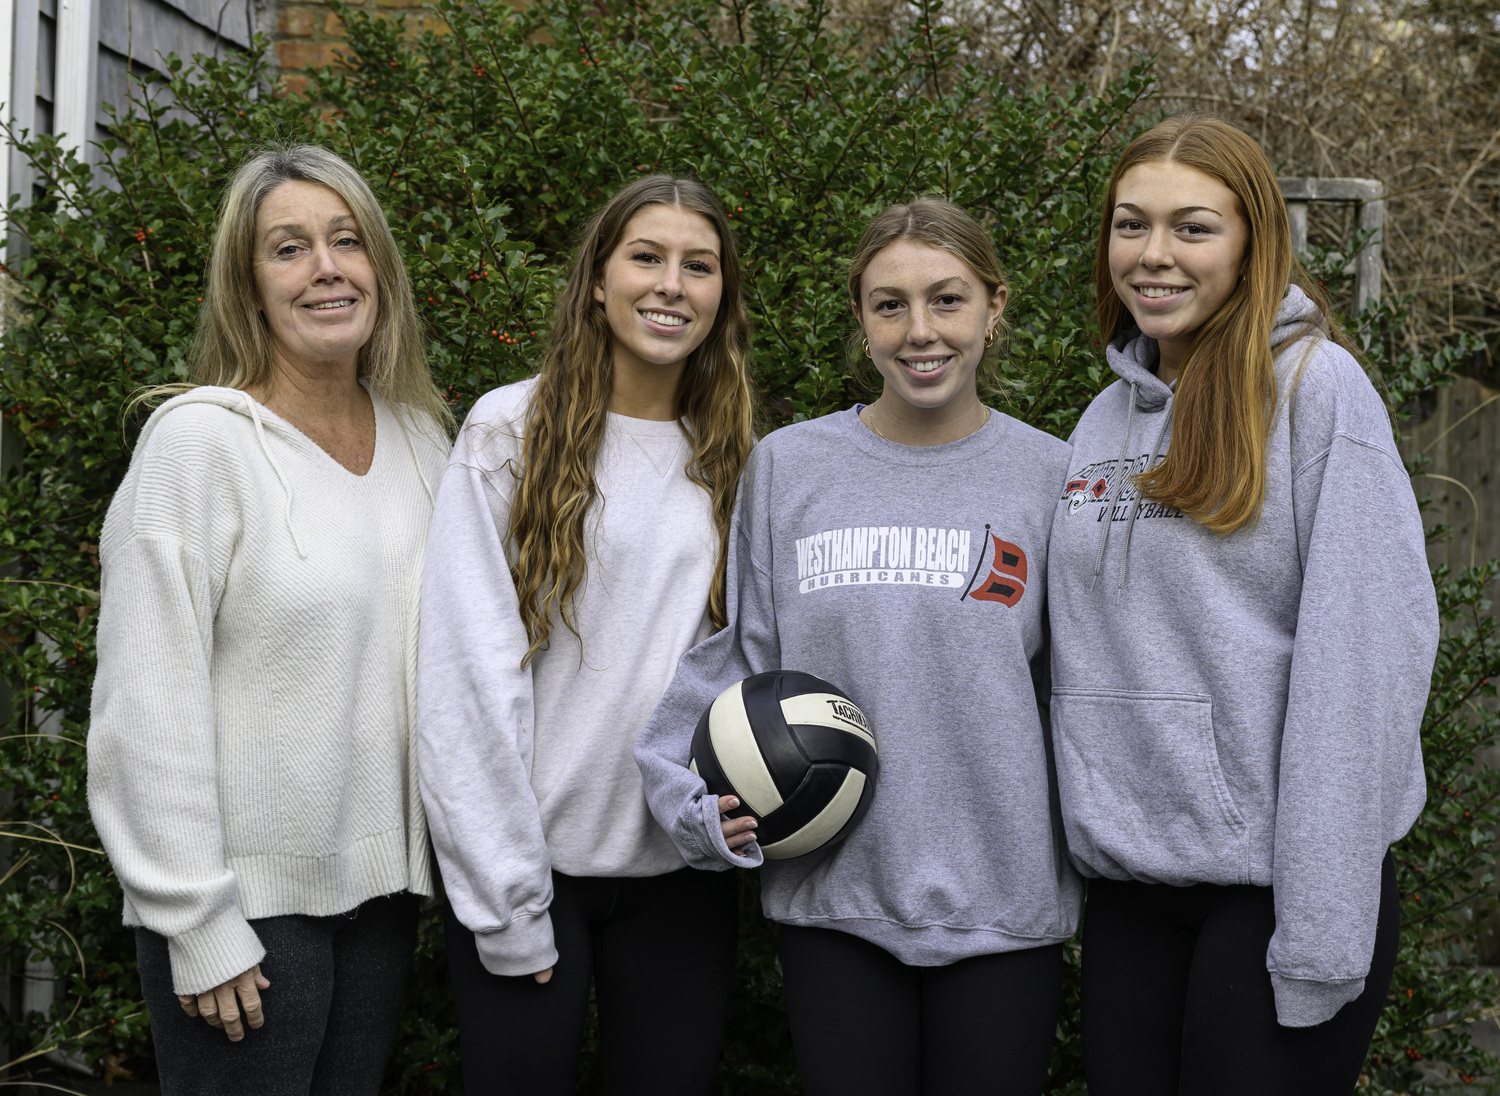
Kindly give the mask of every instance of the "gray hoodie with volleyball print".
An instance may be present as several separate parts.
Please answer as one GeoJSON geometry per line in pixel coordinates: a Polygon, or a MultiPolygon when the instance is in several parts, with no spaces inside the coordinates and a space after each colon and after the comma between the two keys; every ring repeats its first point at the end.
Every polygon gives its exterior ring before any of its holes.
{"type": "Polygon", "coordinates": [[[773,432],[754,449],[742,480],[730,541],[727,627],[690,650],[636,745],[649,807],[690,865],[711,870],[762,862],[757,846],[748,860],[728,852],[720,828],[717,800],[688,766],[693,728],[720,691],[751,674],[781,668],[815,674],[846,692],[869,718],[877,742],[880,770],[869,811],[843,842],[796,859],[765,862],[761,887],[766,916],[780,922],[842,930],[871,941],[910,965],[936,966],[972,956],[1049,944],[1069,938],[1077,925],[1081,884],[1062,847],[1044,720],[1047,639],[1044,591],[1053,503],[1067,466],[1067,445],[998,412],[976,433],[948,444],[918,449],[878,438],[849,410],[773,432]]]}
{"type": "Polygon", "coordinates": [[[1140,334],[1108,348],[1108,361],[1120,378],[1093,401],[1073,433],[1073,465],[1056,506],[1048,582],[1053,641],[1053,734],[1062,807],[1071,855],[1085,875],[1166,884],[1249,884],[1273,887],[1276,925],[1267,956],[1279,1021],[1288,1027],[1321,1024],[1362,991],[1373,950],[1383,858],[1388,846],[1406,833],[1426,801],[1419,733],[1438,637],[1438,615],[1418,509],[1382,402],[1354,358],[1312,330],[1320,314],[1294,286],[1283,299],[1273,334],[1278,388],[1267,453],[1267,486],[1260,518],[1222,537],[1172,508],[1140,498],[1130,477],[1156,465],[1170,447],[1174,392],[1153,373],[1157,344],[1140,334]]]}

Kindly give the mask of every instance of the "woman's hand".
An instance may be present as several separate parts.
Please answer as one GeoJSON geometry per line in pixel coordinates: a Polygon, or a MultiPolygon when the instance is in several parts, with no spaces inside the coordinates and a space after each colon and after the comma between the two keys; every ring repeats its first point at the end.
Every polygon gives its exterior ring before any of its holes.
{"type": "Polygon", "coordinates": [[[721,811],[721,825],[724,838],[730,850],[741,856],[749,855],[740,851],[742,847],[754,841],[756,835],[754,831],[758,824],[752,815],[729,820],[726,813],[735,809],[740,805],[740,799],[731,795],[718,798],[721,811]]]}
{"type": "Polygon", "coordinates": [[[550,981],[553,974],[554,968],[550,967],[542,971],[534,973],[532,976],[538,984],[545,984],[550,981]]]}
{"type": "Polygon", "coordinates": [[[179,1001],[184,1011],[191,1017],[202,1016],[211,1026],[223,1028],[230,1041],[241,1041],[244,1036],[244,1024],[254,1029],[263,1026],[264,1016],[259,991],[269,988],[270,983],[256,966],[212,989],[196,995],[179,995],[179,1001]]]}

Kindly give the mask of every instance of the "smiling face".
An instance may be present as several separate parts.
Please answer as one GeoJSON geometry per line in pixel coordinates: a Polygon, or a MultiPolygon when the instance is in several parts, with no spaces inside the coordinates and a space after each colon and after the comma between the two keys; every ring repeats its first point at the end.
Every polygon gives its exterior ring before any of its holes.
{"type": "Polygon", "coordinates": [[[672,205],[655,204],[642,208],[627,223],[618,244],[605,260],[600,280],[593,289],[594,299],[603,305],[611,336],[611,356],[616,389],[655,389],[669,384],[675,391],[689,355],[703,343],[713,327],[723,294],[720,242],[713,224],[704,216],[672,205]]]}
{"type": "Polygon", "coordinates": [[[1116,190],[1108,252],[1111,282],[1143,333],[1159,341],[1164,379],[1174,377],[1197,331],[1227,302],[1240,279],[1250,232],[1236,196],[1224,183],[1188,165],[1168,161],[1137,164],[1120,177],[1116,190]]]}
{"type": "Polygon", "coordinates": [[[974,377],[984,353],[986,334],[992,331],[1003,313],[1007,292],[1003,285],[992,294],[970,266],[950,251],[903,237],[876,253],[859,280],[861,297],[855,307],[875,366],[884,380],[881,402],[885,418],[932,426],[958,423],[977,414],[980,406],[974,377]]]}
{"type": "Polygon", "coordinates": [[[376,276],[357,224],[346,203],[331,189],[306,181],[288,181],[277,186],[262,201],[257,213],[254,258],[255,282],[277,360],[303,371],[356,367],[358,350],[367,342],[375,324],[379,301],[376,276]]]}

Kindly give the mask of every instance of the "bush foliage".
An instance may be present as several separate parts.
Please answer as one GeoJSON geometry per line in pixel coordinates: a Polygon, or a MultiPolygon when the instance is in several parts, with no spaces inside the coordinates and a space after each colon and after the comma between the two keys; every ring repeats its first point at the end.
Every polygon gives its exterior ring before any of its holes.
{"type": "MultiPolygon", "coordinates": [[[[843,350],[851,328],[841,266],[865,221],[886,203],[936,191],[971,209],[990,225],[1011,278],[1013,335],[990,402],[1062,437],[1108,376],[1090,334],[1094,218],[1115,149],[1146,121],[1149,66],[1134,66],[1105,88],[1015,88],[965,61],[961,34],[920,1],[896,36],[875,46],[830,26],[821,3],[691,0],[659,6],[567,1],[518,9],[500,0],[436,1],[450,31],[403,40],[392,23],[344,10],[351,57],[306,96],[272,97],[264,55],[177,62],[121,112],[92,169],[61,153],[52,138],[14,135],[43,180],[33,204],[12,208],[11,312],[0,356],[0,410],[26,447],[0,488],[0,678],[19,701],[0,745],[10,872],[0,879],[0,931],[12,972],[25,960],[50,959],[63,990],[51,1011],[10,1020],[13,1053],[58,1047],[115,1072],[149,1070],[150,1044],[128,933],[118,925],[119,893],[89,822],[83,788],[101,523],[130,451],[120,408],[138,386],[182,378],[218,196],[232,166],[262,140],[324,142],[360,166],[389,213],[429,329],[431,363],[459,414],[482,391],[525,375],[536,360],[573,233],[590,210],[619,185],[648,171],[694,172],[731,210],[747,268],[756,378],[772,424],[826,413],[872,393],[843,350]]],[[[1471,757],[1497,736],[1488,697],[1500,650],[1486,601],[1493,569],[1437,576],[1448,630],[1425,728],[1431,798],[1418,830],[1398,849],[1409,932],[1369,1069],[1375,1091],[1417,1090],[1420,1069],[1433,1058],[1473,1075],[1493,1065],[1472,1052],[1460,1023],[1494,998],[1494,987],[1472,965],[1471,912],[1486,891],[1499,781],[1471,757]]],[[[759,917],[753,878],[744,880],[740,982],[719,1089],[742,1094],[796,1091],[771,930],[759,917]]],[[[387,1090],[404,1093],[458,1090],[457,1045],[437,922],[429,916],[387,1090]]],[[[1419,396],[1444,377],[1450,357],[1383,359],[1401,317],[1388,306],[1374,317],[1376,367],[1395,407],[1419,396]]],[[[1054,1062],[1054,1092],[1079,1092],[1075,991],[1070,991],[1054,1062]]]]}

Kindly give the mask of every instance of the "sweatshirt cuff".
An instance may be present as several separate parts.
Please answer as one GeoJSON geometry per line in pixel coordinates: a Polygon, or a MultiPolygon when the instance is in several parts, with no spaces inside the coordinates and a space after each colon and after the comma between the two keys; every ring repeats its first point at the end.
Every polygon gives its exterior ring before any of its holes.
{"type": "Polygon", "coordinates": [[[535,974],[555,966],[558,958],[549,910],[544,910],[537,914],[517,914],[504,929],[488,932],[476,932],[474,936],[481,963],[490,974],[505,977],[515,977],[535,974]]]}
{"type": "Polygon", "coordinates": [[[220,985],[257,965],[265,956],[265,949],[251,925],[234,904],[202,925],[175,936],[167,937],[174,992],[179,995],[199,994],[220,985]]]}
{"type": "Polygon", "coordinates": [[[1365,978],[1327,982],[1288,978],[1270,971],[1275,1000],[1278,1023],[1283,1027],[1298,1028],[1315,1026],[1328,1021],[1346,1004],[1359,997],[1365,986],[1365,978]]]}
{"type": "Polygon", "coordinates": [[[734,867],[760,867],[765,859],[757,840],[741,847],[745,856],[730,849],[724,836],[718,796],[706,793],[700,799],[704,827],[707,837],[708,847],[717,858],[706,863],[693,865],[709,870],[724,870],[734,867]]]}

